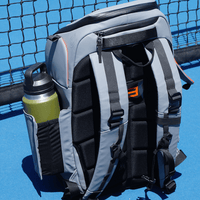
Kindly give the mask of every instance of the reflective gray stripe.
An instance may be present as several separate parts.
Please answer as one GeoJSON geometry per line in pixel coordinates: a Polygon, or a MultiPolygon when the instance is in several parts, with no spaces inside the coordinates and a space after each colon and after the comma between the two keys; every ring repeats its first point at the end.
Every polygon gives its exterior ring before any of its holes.
{"type": "MultiPolygon", "coordinates": [[[[110,66],[104,66],[103,62],[99,64],[98,56],[96,52],[90,55],[90,58],[92,65],[99,95],[100,102],[101,120],[101,128],[100,143],[98,157],[93,177],[89,186],[83,198],[83,199],[87,199],[92,193],[98,190],[104,178],[107,174],[111,159],[112,159],[110,150],[110,146],[111,146],[117,141],[119,128],[118,127],[111,130],[108,125],[108,120],[110,117],[110,106],[107,81],[106,79],[105,68],[110,66]]],[[[112,55],[112,59],[113,59],[117,82],[118,86],[120,102],[124,110],[123,123],[128,117],[128,95],[126,85],[125,77],[123,69],[123,66],[121,62],[116,61],[116,58],[112,55]],[[121,84],[125,84],[122,87],[121,84]],[[120,96],[123,95],[123,97],[120,96]]],[[[124,124],[124,129],[122,141],[120,145],[122,149],[123,148],[127,127],[127,120],[124,124]]],[[[105,188],[113,174],[116,167],[116,165],[114,165],[112,172],[107,180],[103,189],[105,188]]],[[[117,159],[116,162],[117,165],[117,159]]]]}
{"type": "Polygon", "coordinates": [[[64,168],[64,172],[73,173],[75,169],[76,169],[74,160],[72,144],[71,127],[71,109],[62,109],[60,113],[59,120],[60,132],[61,144],[63,159],[64,168]]]}

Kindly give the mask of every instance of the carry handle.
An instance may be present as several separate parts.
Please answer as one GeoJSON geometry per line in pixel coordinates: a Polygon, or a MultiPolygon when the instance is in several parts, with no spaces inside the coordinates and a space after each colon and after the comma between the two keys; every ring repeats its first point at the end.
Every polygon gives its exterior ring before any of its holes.
{"type": "Polygon", "coordinates": [[[37,63],[33,65],[26,70],[25,75],[25,83],[28,87],[29,84],[29,86],[33,86],[33,80],[32,76],[33,72],[37,70],[38,69],[40,69],[40,72],[43,73],[47,73],[46,64],[44,63],[37,63]]]}
{"type": "Polygon", "coordinates": [[[126,63],[132,65],[139,67],[145,67],[149,65],[153,62],[154,54],[155,52],[153,43],[150,43],[145,46],[147,50],[148,49],[152,54],[152,57],[151,58],[146,64],[142,65],[135,62],[121,52],[121,50],[117,49],[119,50],[113,50],[114,55],[119,58],[126,63]]]}

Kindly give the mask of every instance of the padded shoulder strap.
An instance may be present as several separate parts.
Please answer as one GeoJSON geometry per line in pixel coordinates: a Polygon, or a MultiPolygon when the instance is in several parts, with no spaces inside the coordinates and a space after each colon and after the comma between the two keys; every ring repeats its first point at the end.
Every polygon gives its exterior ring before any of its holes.
{"type": "MultiPolygon", "coordinates": [[[[156,82],[158,94],[158,117],[157,124],[158,122],[157,131],[157,145],[163,136],[165,126],[168,125],[169,129],[168,131],[172,134],[172,140],[169,147],[169,150],[172,155],[174,159],[176,159],[177,145],[179,138],[179,127],[181,115],[181,108],[182,90],[182,86],[179,73],[170,47],[166,39],[162,38],[163,39],[157,39],[152,42],[154,46],[154,57],[153,61],[151,65],[154,75],[156,82]]],[[[151,55],[147,52],[148,57],[151,58],[151,55]]]]}
{"type": "MultiPolygon", "coordinates": [[[[154,57],[153,61],[151,65],[154,76],[156,81],[158,97],[158,102],[157,125],[157,148],[154,152],[154,156],[159,156],[158,162],[160,188],[167,187],[169,191],[173,192],[175,190],[175,186],[174,182],[170,182],[170,177],[173,175],[175,166],[177,151],[177,144],[179,141],[179,128],[181,120],[181,107],[182,91],[182,87],[180,77],[171,49],[167,40],[163,38],[161,39],[157,39],[149,43],[154,46],[154,57]],[[167,168],[169,170],[163,170],[167,168]]],[[[147,54],[150,60],[152,55],[146,50],[147,54]]],[[[153,175],[151,178],[154,179],[153,175]]]]}
{"type": "Polygon", "coordinates": [[[91,53],[90,58],[92,65],[97,86],[100,102],[100,110],[101,130],[100,138],[99,151],[96,165],[92,180],[83,198],[83,199],[87,199],[90,195],[90,197],[95,197],[101,194],[104,189],[110,180],[114,172],[118,162],[118,158],[122,150],[126,134],[127,127],[128,113],[128,93],[125,78],[123,67],[122,63],[116,59],[112,52],[102,52],[102,61],[104,62],[99,63],[98,55],[96,52],[92,54],[91,53]]]}

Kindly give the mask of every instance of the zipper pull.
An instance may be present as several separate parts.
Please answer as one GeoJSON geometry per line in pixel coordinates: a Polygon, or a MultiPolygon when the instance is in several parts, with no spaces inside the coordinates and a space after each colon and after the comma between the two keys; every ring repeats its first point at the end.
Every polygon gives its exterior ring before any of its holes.
{"type": "Polygon", "coordinates": [[[101,55],[102,53],[103,42],[103,38],[101,37],[103,37],[103,33],[101,32],[98,33],[97,44],[97,51],[99,59],[99,63],[103,62],[102,61],[101,55]]]}

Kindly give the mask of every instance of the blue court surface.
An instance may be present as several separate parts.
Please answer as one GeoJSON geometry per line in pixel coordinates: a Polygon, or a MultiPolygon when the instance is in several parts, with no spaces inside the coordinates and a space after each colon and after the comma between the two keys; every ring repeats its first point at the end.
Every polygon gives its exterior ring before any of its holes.
{"type": "MultiPolygon", "coordinates": [[[[63,194],[63,188],[59,181],[53,176],[45,176],[43,180],[40,180],[34,170],[30,146],[23,109],[22,102],[18,102],[10,105],[1,106],[0,109],[0,200],[60,200],[63,194]]],[[[195,84],[188,90],[183,90],[182,111],[182,118],[180,132],[180,144],[178,145],[179,149],[182,149],[187,156],[187,158],[181,165],[176,168],[177,172],[174,176],[177,184],[176,192],[170,195],[166,195],[162,193],[155,187],[152,191],[148,191],[144,188],[133,190],[127,190],[121,194],[119,194],[106,198],[109,200],[162,200],[166,199],[173,200],[179,200],[200,199],[199,195],[200,173],[200,104],[200,60],[190,63],[183,64],[182,67],[188,76],[189,76],[194,80],[195,84]]],[[[41,10],[45,4],[43,0],[39,0],[35,3],[41,10]]],[[[38,53],[37,61],[44,61],[44,52],[38,53]]],[[[25,60],[25,65],[33,64],[35,61],[30,59],[25,60]]],[[[44,48],[45,40],[38,41],[38,45],[41,45],[41,49],[44,48]]],[[[30,46],[26,51],[34,51],[34,47],[30,46]]],[[[81,17],[79,12],[73,16],[77,18],[81,17]]],[[[15,40],[19,39],[19,35],[15,35],[15,40]]],[[[16,61],[16,65],[20,66],[20,62],[16,61]]],[[[32,23],[28,18],[26,23],[32,23]]],[[[1,71],[7,70],[5,65],[5,70],[0,67],[1,71]]],[[[54,30],[49,29],[52,35],[54,30]]],[[[56,17],[51,16],[53,21],[56,17]]],[[[42,21],[43,17],[37,19],[42,21]]],[[[171,31],[175,31],[173,26],[171,31]]],[[[28,37],[32,37],[31,32],[28,37]]],[[[90,9],[85,11],[89,13],[90,9]]],[[[41,29],[38,33],[42,33],[41,29]]],[[[189,17],[192,17],[194,13],[189,17]]],[[[6,53],[5,51],[0,53],[6,53]]]]}
{"type": "MultiPolygon", "coordinates": [[[[33,163],[31,153],[26,125],[24,116],[22,112],[22,104],[19,102],[5,107],[0,111],[6,113],[1,115],[0,125],[0,193],[1,191],[0,200],[13,200],[17,199],[22,200],[50,200],[61,199],[62,195],[62,187],[59,182],[55,177],[45,177],[41,181],[34,171],[33,163]]],[[[175,175],[177,186],[176,192],[168,196],[165,195],[155,188],[153,191],[146,191],[145,188],[134,190],[128,190],[118,196],[112,196],[107,199],[112,200],[159,200],[163,199],[180,200],[199,199],[199,195],[200,165],[200,151],[199,147],[200,135],[200,108],[199,104],[200,100],[200,66],[198,64],[190,65],[188,69],[186,64],[185,71],[196,83],[187,91],[183,90],[182,115],[182,122],[180,130],[180,141],[179,148],[183,150],[187,156],[187,158],[181,165],[176,168],[177,172],[175,175]]]]}

